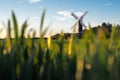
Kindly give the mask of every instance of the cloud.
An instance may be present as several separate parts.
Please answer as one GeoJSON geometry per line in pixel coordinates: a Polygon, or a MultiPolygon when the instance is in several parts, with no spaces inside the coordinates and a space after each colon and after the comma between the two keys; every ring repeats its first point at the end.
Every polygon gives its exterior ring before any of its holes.
{"type": "MultiPolygon", "coordinates": [[[[69,20],[67,21],[74,19],[71,15],[71,12],[69,11],[60,11],[56,12],[57,14],[57,16],[54,16],[52,17],[58,20],[62,21],[69,20]]],[[[82,14],[83,16],[83,12],[74,12],[79,18],[82,14]]]]}
{"type": "Polygon", "coordinates": [[[71,17],[71,12],[67,11],[59,11],[55,13],[57,13],[57,14],[67,18],[71,18],[72,16],[71,17]]]}
{"type": "Polygon", "coordinates": [[[112,3],[107,3],[103,5],[107,7],[109,6],[112,6],[114,4],[112,3]]]}
{"type": "Polygon", "coordinates": [[[20,4],[26,2],[33,3],[37,3],[42,1],[44,0],[23,0],[19,1],[19,0],[15,2],[18,4],[20,4]]]}
{"type": "Polygon", "coordinates": [[[30,3],[34,3],[41,2],[43,0],[29,0],[30,3]]]}
{"type": "Polygon", "coordinates": [[[55,18],[57,20],[63,21],[67,20],[67,18],[62,16],[63,17],[59,16],[53,16],[53,18],[55,18]]]}

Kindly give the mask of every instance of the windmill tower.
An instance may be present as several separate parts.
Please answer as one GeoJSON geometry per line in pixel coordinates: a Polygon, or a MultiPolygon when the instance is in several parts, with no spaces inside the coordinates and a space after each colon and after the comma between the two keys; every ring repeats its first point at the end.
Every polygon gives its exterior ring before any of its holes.
{"type": "Polygon", "coordinates": [[[78,25],[78,32],[81,33],[83,29],[84,26],[85,30],[87,28],[85,24],[84,25],[83,20],[84,16],[89,12],[86,11],[80,18],[73,13],[70,14],[78,21],[70,28],[73,29],[74,28],[75,30],[77,23],[78,25]]]}

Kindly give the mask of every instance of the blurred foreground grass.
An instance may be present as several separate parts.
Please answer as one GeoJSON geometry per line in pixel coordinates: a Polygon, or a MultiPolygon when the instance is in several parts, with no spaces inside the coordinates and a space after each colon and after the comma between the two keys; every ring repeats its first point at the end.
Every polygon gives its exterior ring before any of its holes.
{"type": "Polygon", "coordinates": [[[33,38],[30,38],[29,33],[27,40],[24,36],[25,31],[28,26],[27,21],[24,22],[20,31],[18,29],[18,22],[14,13],[13,11],[12,14],[12,19],[14,30],[15,38],[11,39],[11,20],[8,20],[6,41],[0,41],[0,80],[119,80],[120,78],[120,38],[115,26],[112,28],[112,32],[110,34],[110,38],[107,38],[105,33],[102,29],[98,30],[97,34],[93,33],[92,29],[87,30],[84,34],[82,38],[83,39],[79,39],[73,35],[69,38],[66,40],[64,39],[64,35],[65,34],[61,33],[59,38],[55,40],[52,40],[50,36],[47,40],[44,39],[44,35],[46,34],[48,29],[43,30],[45,11],[43,11],[40,24],[40,38],[37,40],[34,39],[35,35],[35,33],[33,30],[33,38]]]}

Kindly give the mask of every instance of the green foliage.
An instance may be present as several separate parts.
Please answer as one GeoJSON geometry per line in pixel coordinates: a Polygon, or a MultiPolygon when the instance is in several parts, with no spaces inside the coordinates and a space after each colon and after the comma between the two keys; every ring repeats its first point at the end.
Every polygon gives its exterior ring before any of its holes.
{"type": "Polygon", "coordinates": [[[40,27],[40,39],[35,39],[35,31],[33,31],[33,34],[31,39],[29,35],[28,38],[24,38],[26,30],[28,26],[27,21],[24,22],[21,28],[21,30],[18,29],[18,24],[17,19],[14,12],[12,12],[12,19],[14,31],[14,38],[11,38],[12,33],[11,32],[11,22],[9,19],[7,25],[8,26],[7,31],[6,39],[4,40],[0,40],[0,80],[119,80],[120,78],[120,37],[115,35],[120,32],[118,32],[116,27],[114,26],[110,35],[110,38],[107,37],[105,31],[104,33],[104,28],[100,28],[95,35],[93,31],[90,27],[90,30],[86,30],[84,33],[83,38],[79,39],[74,35],[73,35],[67,39],[64,39],[64,35],[65,34],[61,33],[58,39],[54,40],[50,37],[46,40],[45,38],[44,40],[44,36],[47,32],[48,28],[47,28],[43,30],[45,14],[45,10],[44,10],[41,18],[40,27]]]}

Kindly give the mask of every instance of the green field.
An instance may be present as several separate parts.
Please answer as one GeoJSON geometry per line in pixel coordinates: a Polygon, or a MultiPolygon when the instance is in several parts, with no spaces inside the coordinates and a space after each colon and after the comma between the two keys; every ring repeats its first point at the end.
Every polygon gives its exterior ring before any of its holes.
{"type": "Polygon", "coordinates": [[[80,39],[76,37],[77,36],[73,34],[70,38],[64,39],[64,35],[65,34],[61,33],[58,38],[54,40],[50,37],[48,39],[44,39],[44,35],[46,34],[48,29],[43,30],[44,19],[45,15],[45,11],[43,11],[40,24],[40,38],[36,39],[35,38],[35,34],[34,30],[32,36],[29,36],[29,33],[27,38],[24,37],[24,34],[28,26],[26,20],[23,24],[21,30],[18,29],[18,22],[14,13],[13,11],[12,14],[12,20],[8,20],[7,29],[7,35],[5,39],[6,40],[0,40],[0,80],[119,80],[120,78],[120,40],[119,31],[117,27],[113,25],[112,29],[109,35],[101,28],[95,33],[91,27],[90,26],[89,30],[85,31],[83,35],[80,39]],[[15,37],[11,39],[11,21],[13,24],[15,37]]]}

